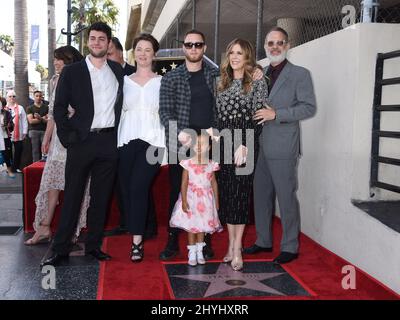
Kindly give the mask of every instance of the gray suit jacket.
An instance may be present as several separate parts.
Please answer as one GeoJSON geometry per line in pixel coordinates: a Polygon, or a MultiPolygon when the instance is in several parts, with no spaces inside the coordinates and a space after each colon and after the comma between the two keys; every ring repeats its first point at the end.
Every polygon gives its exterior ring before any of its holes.
{"type": "MultiPolygon", "coordinates": [[[[275,109],[277,115],[276,120],[268,121],[264,124],[260,140],[260,144],[261,150],[267,159],[296,159],[300,154],[300,130],[299,121],[313,116],[316,111],[316,101],[310,72],[306,69],[288,62],[281,72],[272,89],[269,95],[268,104],[275,109]]],[[[267,68],[263,71],[267,72],[267,68]]]]}

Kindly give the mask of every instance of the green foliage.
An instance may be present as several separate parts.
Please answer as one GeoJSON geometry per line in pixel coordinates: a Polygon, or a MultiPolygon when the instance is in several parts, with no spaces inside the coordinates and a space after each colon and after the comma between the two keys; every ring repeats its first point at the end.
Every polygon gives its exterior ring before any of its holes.
{"type": "Polygon", "coordinates": [[[48,78],[48,69],[39,64],[37,64],[35,70],[41,74],[41,79],[44,80],[48,78]]]}
{"type": "Polygon", "coordinates": [[[7,53],[8,55],[12,56],[14,48],[14,41],[11,36],[2,34],[0,36],[0,49],[7,53]]]}
{"type": "MultiPolygon", "coordinates": [[[[79,30],[84,26],[88,27],[95,22],[101,21],[106,23],[115,30],[115,27],[118,21],[119,9],[115,5],[113,0],[72,0],[72,12],[73,28],[76,33],[79,30]]],[[[87,36],[86,32],[82,32],[80,35],[76,36],[75,41],[77,43],[79,43],[81,51],[85,54],[87,54],[86,42],[87,36]]]]}

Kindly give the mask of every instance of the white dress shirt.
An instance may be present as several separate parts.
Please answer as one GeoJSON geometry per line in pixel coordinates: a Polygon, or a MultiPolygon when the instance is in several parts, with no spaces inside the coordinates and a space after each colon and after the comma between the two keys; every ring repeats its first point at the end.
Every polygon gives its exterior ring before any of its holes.
{"type": "Polygon", "coordinates": [[[121,147],[133,140],[140,139],[147,142],[151,145],[158,147],[165,148],[165,133],[164,128],[161,124],[158,111],[159,109],[159,95],[162,76],[150,79],[143,87],[125,75],[124,82],[124,97],[121,118],[118,130],[118,147],[121,147]]]}
{"type": "Polygon", "coordinates": [[[118,82],[113,72],[106,61],[100,69],[97,68],[90,62],[90,55],[86,57],[86,61],[89,71],[92,85],[94,104],[94,116],[91,129],[97,129],[115,127],[115,119],[114,106],[116,101],[118,89],[118,82]]]}

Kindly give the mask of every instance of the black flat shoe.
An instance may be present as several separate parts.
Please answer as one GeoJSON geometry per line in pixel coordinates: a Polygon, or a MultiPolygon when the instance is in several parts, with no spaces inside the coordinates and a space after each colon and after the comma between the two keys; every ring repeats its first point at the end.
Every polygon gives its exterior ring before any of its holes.
{"type": "Polygon", "coordinates": [[[51,266],[58,266],[63,262],[68,261],[69,257],[69,255],[63,255],[55,253],[45,260],[41,262],[40,266],[43,267],[48,265],[51,266]]]}
{"type": "Polygon", "coordinates": [[[144,252],[143,241],[142,241],[138,244],[132,243],[131,254],[131,261],[134,263],[138,263],[142,261],[144,256],[144,252]]]}
{"type": "Polygon", "coordinates": [[[178,238],[178,234],[174,233],[169,233],[168,240],[167,244],[164,250],[160,253],[159,258],[159,259],[164,261],[169,260],[176,256],[179,252],[178,238]]]}
{"type": "Polygon", "coordinates": [[[268,248],[261,247],[255,244],[250,247],[244,248],[243,251],[244,254],[255,254],[261,252],[272,252],[273,250],[273,248],[271,247],[266,247],[268,248]]]}
{"type": "Polygon", "coordinates": [[[88,255],[92,256],[98,260],[101,261],[106,261],[111,260],[112,257],[109,255],[103,252],[99,249],[95,249],[97,250],[93,250],[85,253],[88,255]]]}
{"type": "Polygon", "coordinates": [[[210,234],[206,234],[204,240],[204,241],[206,244],[207,245],[203,247],[203,255],[206,260],[209,260],[213,258],[214,256],[214,252],[211,245],[211,236],[210,234]]]}
{"type": "Polygon", "coordinates": [[[279,256],[273,260],[274,263],[279,264],[283,264],[288,263],[298,258],[298,254],[296,253],[283,252],[285,251],[281,252],[279,256]]]}
{"type": "Polygon", "coordinates": [[[213,258],[214,256],[214,252],[210,245],[207,245],[203,247],[203,255],[206,260],[209,260],[213,258]]]}

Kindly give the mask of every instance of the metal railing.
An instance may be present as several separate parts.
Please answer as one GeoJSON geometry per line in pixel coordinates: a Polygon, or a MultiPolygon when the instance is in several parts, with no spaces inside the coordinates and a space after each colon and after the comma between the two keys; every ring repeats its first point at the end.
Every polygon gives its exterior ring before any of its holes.
{"type": "Polygon", "coordinates": [[[400,193],[400,186],[386,183],[379,180],[379,164],[385,164],[389,165],[400,166],[400,159],[381,156],[380,149],[381,138],[385,138],[400,139],[400,131],[387,131],[381,130],[381,116],[382,112],[400,112],[400,104],[392,105],[382,105],[382,95],[383,87],[400,84],[400,77],[398,77],[383,79],[383,73],[385,60],[396,58],[400,57],[400,50],[391,52],[378,54],[376,66],[375,87],[374,95],[373,112],[372,148],[371,149],[371,164],[370,187],[371,188],[375,187],[395,192],[400,193]]]}

